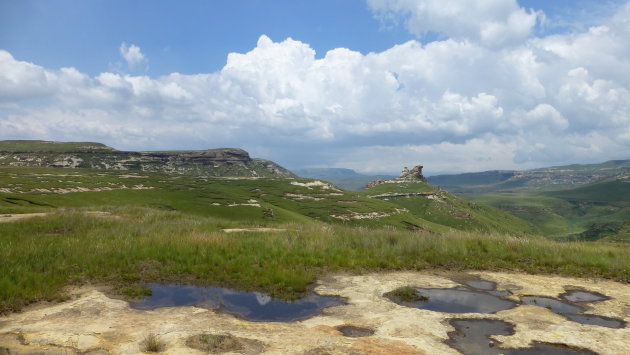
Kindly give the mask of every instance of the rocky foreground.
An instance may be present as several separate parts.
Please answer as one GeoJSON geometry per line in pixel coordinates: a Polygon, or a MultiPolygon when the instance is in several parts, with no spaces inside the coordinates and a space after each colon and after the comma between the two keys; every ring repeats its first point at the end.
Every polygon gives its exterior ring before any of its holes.
{"type": "Polygon", "coordinates": [[[202,354],[200,343],[208,344],[209,335],[220,335],[233,342],[222,342],[214,352],[284,354],[458,354],[450,340],[456,332],[450,321],[454,319],[480,319],[503,320],[513,326],[512,334],[491,336],[486,340],[494,353],[503,353],[505,348],[527,348],[542,343],[569,345],[568,351],[586,353],[613,354],[627,353],[630,342],[630,330],[626,325],[630,318],[630,285],[610,281],[516,274],[483,272],[466,275],[458,274],[418,272],[403,272],[357,276],[337,275],[319,281],[314,291],[324,295],[337,295],[347,299],[347,305],[328,308],[321,314],[306,320],[294,322],[249,322],[230,315],[196,307],[178,307],[160,308],[150,311],[132,309],[127,302],[109,297],[95,286],[73,290],[70,301],[53,305],[38,305],[21,313],[0,317],[0,354],[135,354],[147,350],[148,335],[153,334],[164,354],[202,354]],[[408,285],[427,288],[450,288],[462,286],[462,280],[476,277],[496,283],[496,292],[512,293],[505,298],[518,302],[522,297],[532,295],[558,298],[568,290],[585,290],[606,295],[606,300],[582,304],[589,314],[620,319],[625,327],[618,329],[573,322],[551,311],[550,307],[520,304],[513,308],[492,314],[468,313],[454,314],[407,307],[395,303],[382,295],[399,287],[408,285]]]}

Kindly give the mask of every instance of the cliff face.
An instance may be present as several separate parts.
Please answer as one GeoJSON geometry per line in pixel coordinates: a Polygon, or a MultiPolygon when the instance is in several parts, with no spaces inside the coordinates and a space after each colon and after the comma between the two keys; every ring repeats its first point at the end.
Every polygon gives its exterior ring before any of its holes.
{"type": "Polygon", "coordinates": [[[284,177],[294,177],[292,173],[274,162],[261,159],[252,159],[246,151],[232,148],[191,151],[131,152],[119,151],[98,143],[71,143],[32,141],[0,141],[0,165],[11,166],[84,168],[126,170],[132,170],[186,174],[195,174],[207,176],[284,177]]]}

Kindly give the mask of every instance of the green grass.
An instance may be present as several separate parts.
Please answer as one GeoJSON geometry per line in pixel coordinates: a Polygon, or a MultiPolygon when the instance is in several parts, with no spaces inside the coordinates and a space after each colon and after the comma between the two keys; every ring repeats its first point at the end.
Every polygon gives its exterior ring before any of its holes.
{"type": "Polygon", "coordinates": [[[0,141],[0,151],[11,152],[74,152],[97,151],[103,150],[106,151],[111,151],[111,148],[101,143],[91,142],[59,142],[35,140],[7,140],[3,141],[0,141]]]}
{"type": "Polygon", "coordinates": [[[32,211],[40,212],[64,207],[100,209],[100,206],[133,206],[175,211],[237,222],[244,221],[255,222],[262,226],[291,222],[309,223],[320,222],[377,228],[389,226],[403,229],[412,224],[429,231],[442,232],[453,229],[531,234],[532,228],[526,223],[500,211],[474,205],[450,195],[446,203],[432,202],[423,197],[408,199],[392,199],[388,201],[369,197],[376,194],[391,192],[430,192],[438,189],[424,183],[384,184],[366,191],[358,192],[345,191],[323,186],[301,186],[296,184],[313,182],[307,179],[210,179],[201,177],[142,172],[47,168],[12,168],[0,168],[0,186],[6,186],[12,193],[0,193],[0,213],[20,213],[32,211]],[[389,216],[373,219],[351,219],[346,217],[379,213],[389,216]],[[112,189],[107,191],[89,191],[60,194],[56,192],[83,189],[93,190],[112,189]],[[149,190],[134,190],[129,188],[141,185],[149,190]],[[245,206],[255,199],[260,206],[245,206]],[[273,210],[273,217],[263,211],[273,210]]]}
{"type": "Polygon", "coordinates": [[[579,276],[595,276],[627,281],[630,277],[630,249],[602,244],[578,242],[559,243],[539,238],[516,238],[503,235],[456,232],[429,235],[391,228],[377,229],[318,223],[290,223],[280,224],[288,231],[279,233],[225,233],[217,230],[227,222],[213,217],[202,217],[178,212],[132,207],[106,208],[118,218],[86,215],[82,210],[60,210],[49,216],[3,224],[0,245],[0,311],[16,311],[27,304],[40,300],[58,298],[64,285],[88,283],[111,283],[122,289],[147,282],[181,282],[203,285],[222,285],[250,290],[254,289],[289,298],[303,294],[317,277],[330,272],[355,272],[402,270],[420,270],[428,268],[506,270],[579,276]]]}
{"type": "Polygon", "coordinates": [[[145,286],[128,286],[130,287],[125,287],[120,290],[120,294],[124,296],[129,299],[139,299],[147,297],[152,295],[152,290],[149,288],[145,286]]]}
{"type": "Polygon", "coordinates": [[[420,294],[415,288],[408,286],[403,286],[392,291],[385,293],[383,296],[388,298],[397,303],[405,304],[409,304],[420,301],[425,301],[429,298],[420,294]]]}
{"type": "Polygon", "coordinates": [[[627,176],[621,175],[614,179],[609,179],[575,188],[541,192],[493,193],[461,194],[464,198],[496,207],[532,223],[542,235],[561,240],[580,238],[587,240],[630,241],[630,210],[630,183],[627,176]],[[619,227],[610,228],[611,224],[619,227]]]}
{"type": "Polygon", "coordinates": [[[300,185],[313,181],[305,179],[210,179],[201,177],[143,172],[48,168],[0,168],[0,187],[10,191],[0,192],[0,213],[48,212],[47,216],[0,224],[0,312],[14,311],[34,301],[63,299],[63,286],[87,283],[114,284],[117,293],[139,298],[147,291],[140,286],[148,282],[180,282],[201,285],[220,285],[250,290],[260,290],[276,296],[291,298],[304,294],[316,278],[328,273],[404,270],[419,270],[428,268],[505,270],[583,276],[595,276],[628,281],[630,273],[630,252],[626,247],[599,242],[554,242],[532,235],[531,225],[501,211],[464,200],[423,183],[384,184],[363,192],[340,191],[330,187],[300,185]],[[381,200],[369,196],[388,192],[438,192],[440,199],[417,196],[381,200]],[[276,227],[287,231],[271,233],[247,232],[226,234],[222,228],[276,227]],[[332,216],[349,216],[387,212],[386,218],[343,220],[332,216]],[[60,193],[60,189],[79,189],[91,191],[60,193]],[[140,185],[153,189],[133,190],[128,187],[140,185]],[[113,190],[92,191],[105,187],[113,190]]]}

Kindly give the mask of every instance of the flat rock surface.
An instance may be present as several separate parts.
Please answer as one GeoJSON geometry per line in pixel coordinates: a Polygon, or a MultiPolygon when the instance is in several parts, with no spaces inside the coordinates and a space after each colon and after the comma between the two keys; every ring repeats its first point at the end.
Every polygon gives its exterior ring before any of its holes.
{"type": "MultiPolygon", "coordinates": [[[[455,274],[422,272],[373,273],[359,276],[345,275],[330,276],[318,281],[315,291],[323,295],[338,295],[346,298],[349,304],[325,309],[322,314],[303,321],[282,323],[262,322],[249,322],[230,315],[196,307],[171,307],[146,311],[133,309],[124,301],[110,298],[95,288],[87,287],[76,290],[72,300],[50,306],[38,306],[0,318],[0,354],[134,354],[143,352],[143,342],[149,334],[155,335],[162,344],[163,354],[200,354],[204,353],[186,346],[187,339],[198,334],[225,334],[249,341],[265,354],[460,354],[446,343],[448,333],[455,329],[448,323],[451,318],[471,318],[500,319],[515,325],[515,335],[493,336],[493,341],[502,343],[501,347],[518,348],[529,347],[535,342],[554,343],[589,349],[600,354],[626,354],[630,338],[630,328],[617,329],[574,323],[543,307],[523,305],[493,314],[450,314],[400,306],[383,297],[383,294],[402,286],[414,286],[428,288],[447,288],[461,286],[455,274]],[[347,325],[371,329],[375,334],[364,337],[347,337],[334,327],[347,325]]],[[[569,289],[581,289],[598,292],[611,298],[603,301],[585,304],[588,313],[630,321],[630,285],[610,281],[507,273],[470,272],[484,280],[496,282],[498,290],[510,290],[513,294],[509,297],[517,302],[520,296],[534,295],[558,298],[569,289]]],[[[251,353],[251,348],[245,348],[239,353],[251,353]]]]}

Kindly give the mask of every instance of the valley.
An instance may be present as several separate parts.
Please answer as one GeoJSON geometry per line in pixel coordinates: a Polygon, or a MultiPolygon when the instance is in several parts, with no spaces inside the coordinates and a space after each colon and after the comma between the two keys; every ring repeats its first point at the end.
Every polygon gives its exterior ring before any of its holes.
{"type": "Polygon", "coordinates": [[[580,165],[573,165],[517,172],[501,171],[430,177],[429,182],[442,186],[465,199],[496,207],[523,219],[537,226],[538,233],[547,237],[563,240],[604,240],[616,242],[627,242],[630,238],[630,160],[617,160],[600,164],[580,165]]]}

